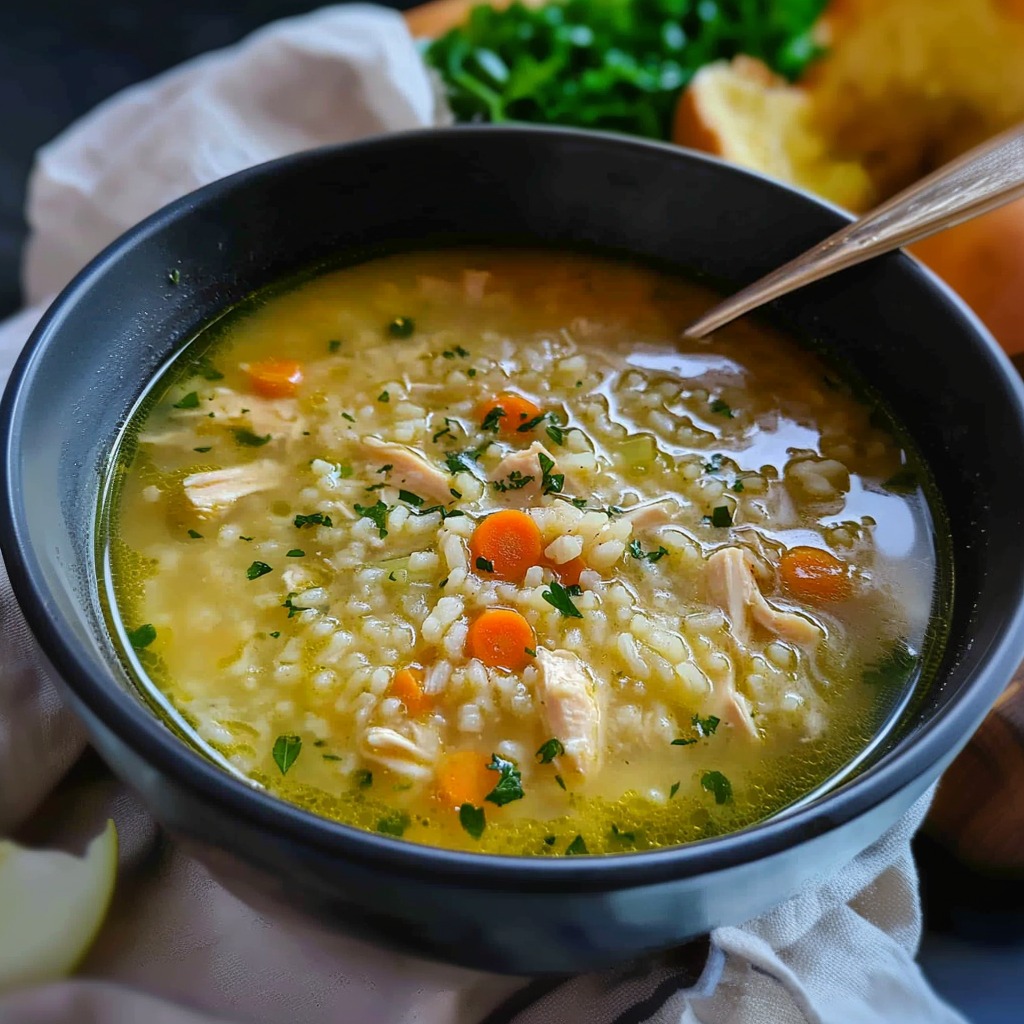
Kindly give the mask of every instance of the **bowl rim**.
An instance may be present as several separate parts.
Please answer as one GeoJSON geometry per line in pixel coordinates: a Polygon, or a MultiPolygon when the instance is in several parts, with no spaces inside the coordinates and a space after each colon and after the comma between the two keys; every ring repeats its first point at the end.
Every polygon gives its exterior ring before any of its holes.
{"type": "MultiPolygon", "coordinates": [[[[461,851],[395,839],[324,818],[231,776],[188,746],[137,700],[106,676],[88,671],[60,626],[60,617],[28,538],[27,515],[20,501],[21,475],[18,450],[26,395],[36,363],[44,358],[54,335],[107,267],[130,255],[132,248],[170,223],[217,202],[234,189],[296,166],[354,159],[369,150],[378,157],[392,147],[452,141],[477,147],[487,136],[515,137],[525,146],[575,141],[593,146],[632,149],[664,160],[712,165],[719,174],[759,179],[767,188],[795,193],[842,222],[854,219],[848,213],[807,193],[711,156],[661,142],[581,129],[545,126],[463,125],[388,133],[286,155],[214,181],[167,204],[119,236],[87,264],[55,298],[31,334],[13,368],[0,405],[1,486],[0,545],[16,598],[39,645],[82,707],[135,753],[199,799],[254,827],[300,842],[310,851],[411,876],[495,890],[581,892],[630,887],[713,873],[765,858],[839,828],[884,803],[964,745],[1024,657],[1024,578],[1013,595],[1014,611],[956,698],[862,773],[798,807],[730,833],[682,845],[651,850],[580,857],[538,857],[461,851]]],[[[988,371],[1004,377],[1024,431],[1024,383],[976,315],[936,276],[902,252],[880,258],[899,262],[976,338],[976,357],[988,361],[988,371]]]]}

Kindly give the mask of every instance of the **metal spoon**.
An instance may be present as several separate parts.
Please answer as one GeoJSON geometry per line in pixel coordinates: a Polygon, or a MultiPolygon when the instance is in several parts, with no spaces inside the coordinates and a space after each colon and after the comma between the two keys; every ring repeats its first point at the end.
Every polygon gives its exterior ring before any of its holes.
{"type": "Polygon", "coordinates": [[[685,336],[700,338],[742,315],[778,297],[839,271],[973,218],[1024,195],[1024,123],[993,138],[933,172],[799,256],[726,299],[684,330],[685,336]]]}

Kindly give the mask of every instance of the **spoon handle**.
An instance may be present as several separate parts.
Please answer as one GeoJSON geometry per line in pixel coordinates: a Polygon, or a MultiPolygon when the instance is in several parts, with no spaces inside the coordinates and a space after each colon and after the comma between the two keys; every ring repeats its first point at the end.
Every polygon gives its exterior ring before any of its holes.
{"type": "Polygon", "coordinates": [[[685,329],[685,336],[701,338],[736,318],[780,296],[839,271],[982,214],[1024,195],[1024,123],[983,143],[905,189],[863,217],[847,225],[806,252],[731,296],[685,329]]]}

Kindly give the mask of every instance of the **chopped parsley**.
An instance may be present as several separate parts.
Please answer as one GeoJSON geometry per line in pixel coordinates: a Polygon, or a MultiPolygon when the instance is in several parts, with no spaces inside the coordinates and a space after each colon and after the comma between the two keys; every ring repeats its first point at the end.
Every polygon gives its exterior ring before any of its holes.
{"type": "Polygon", "coordinates": [[[546,433],[553,443],[560,445],[564,445],[564,433],[561,427],[557,425],[553,424],[546,427],[546,433]]]}
{"type": "Polygon", "coordinates": [[[259,578],[273,571],[271,566],[261,561],[256,560],[252,562],[246,571],[246,578],[251,581],[259,578]]]}
{"type": "Polygon", "coordinates": [[[723,456],[721,453],[716,453],[711,456],[709,461],[701,464],[703,469],[706,473],[716,473],[720,472],[722,466],[723,456]]]}
{"type": "Polygon", "coordinates": [[[357,503],[353,507],[360,517],[369,519],[377,527],[380,539],[388,536],[387,519],[391,507],[379,499],[373,506],[364,506],[357,503]]]}
{"type": "Polygon", "coordinates": [[[721,528],[727,528],[733,526],[733,518],[731,510],[728,506],[723,505],[714,508],[710,517],[710,522],[714,527],[721,528]]]}
{"type": "Polygon", "coordinates": [[[138,626],[135,630],[129,631],[127,635],[129,642],[134,649],[141,650],[153,643],[156,638],[157,633],[155,628],[152,624],[149,623],[138,626]]]}
{"type": "Polygon", "coordinates": [[[636,837],[635,833],[631,831],[620,830],[614,822],[611,827],[611,837],[615,840],[626,843],[635,843],[636,837]]]}
{"type": "Polygon", "coordinates": [[[360,768],[355,771],[353,776],[356,786],[361,789],[365,789],[371,787],[373,782],[373,775],[371,770],[364,768],[360,768]]]}
{"type": "Polygon", "coordinates": [[[734,413],[730,406],[725,401],[720,398],[716,398],[710,402],[711,411],[716,414],[722,415],[730,419],[734,418],[734,413]]]}
{"type": "Polygon", "coordinates": [[[548,846],[553,846],[557,840],[557,837],[554,835],[546,835],[543,840],[544,844],[548,846]]]}
{"type": "Polygon", "coordinates": [[[563,791],[567,789],[566,785],[562,776],[559,774],[554,776],[554,780],[563,791]]]}
{"type": "Polygon", "coordinates": [[[409,825],[411,820],[408,814],[403,811],[394,811],[379,820],[375,829],[380,833],[397,837],[401,837],[409,825]]]}
{"type": "Polygon", "coordinates": [[[460,492],[453,488],[449,488],[449,492],[453,498],[459,500],[464,496],[460,492]]]}
{"type": "Polygon", "coordinates": [[[460,472],[473,472],[473,464],[480,455],[480,449],[469,449],[462,452],[450,452],[445,457],[445,463],[450,473],[454,475],[460,472]]]}
{"type": "Polygon", "coordinates": [[[378,468],[376,471],[377,474],[384,474],[389,472],[393,470],[393,464],[385,464],[378,468]]]}
{"type": "Polygon", "coordinates": [[[281,635],[280,631],[274,631],[267,634],[272,638],[279,638],[281,635]]]}
{"type": "Polygon", "coordinates": [[[397,316],[391,320],[387,326],[388,333],[394,338],[399,339],[407,339],[412,336],[415,330],[415,322],[411,317],[403,316],[397,316]]]}
{"type": "Polygon", "coordinates": [[[720,719],[713,715],[702,718],[697,714],[694,714],[691,721],[693,726],[700,737],[707,737],[714,735],[720,723],[720,719]]]}
{"type": "Polygon", "coordinates": [[[881,484],[884,489],[894,493],[903,494],[911,494],[917,491],[920,484],[918,476],[914,470],[908,467],[904,467],[881,484]]]}
{"type": "Polygon", "coordinates": [[[454,350],[446,350],[442,352],[443,357],[449,359],[453,359],[457,356],[463,358],[468,358],[471,353],[460,345],[456,345],[454,350]]]}
{"type": "Polygon", "coordinates": [[[547,418],[547,413],[542,413],[523,423],[517,427],[517,432],[529,432],[536,428],[536,427],[547,418]]]}
{"type": "Polygon", "coordinates": [[[347,412],[341,412],[342,417],[349,422],[354,423],[356,419],[347,412]]]}
{"type": "Polygon", "coordinates": [[[390,397],[388,391],[384,389],[378,397],[376,401],[383,403],[387,403],[390,401],[390,397]]]}
{"type": "Polygon", "coordinates": [[[720,771],[708,771],[701,776],[701,784],[703,788],[714,795],[716,804],[722,805],[731,801],[733,793],[731,783],[720,771]]]}
{"type": "Polygon", "coordinates": [[[570,590],[564,587],[557,581],[552,580],[549,589],[542,591],[542,598],[549,604],[558,610],[564,617],[577,618],[583,618],[582,614],[572,601],[570,590]]]}
{"type": "Polygon", "coordinates": [[[492,482],[493,488],[500,493],[517,490],[523,488],[535,479],[533,475],[525,476],[519,470],[512,470],[504,480],[497,480],[492,482]]]}
{"type": "Polygon", "coordinates": [[[333,523],[330,516],[320,512],[315,512],[311,514],[298,514],[293,518],[294,526],[298,528],[303,528],[313,526],[319,526],[332,527],[333,523]]]}
{"type": "Polygon", "coordinates": [[[251,536],[241,536],[238,538],[242,541],[247,542],[251,542],[254,538],[251,536]]]}
{"type": "Polygon", "coordinates": [[[340,348],[342,344],[341,340],[337,339],[332,339],[327,342],[328,349],[330,353],[336,353],[340,348]]]}
{"type": "Polygon", "coordinates": [[[458,517],[464,517],[466,513],[458,509],[451,509],[445,506],[439,505],[435,505],[422,509],[411,509],[414,515],[423,516],[438,512],[440,513],[442,522],[449,518],[458,517]]]}
{"type": "Polygon", "coordinates": [[[480,839],[486,826],[485,813],[483,807],[476,807],[469,803],[463,803],[459,809],[459,821],[465,831],[474,839],[480,839]]]}
{"type": "Polygon", "coordinates": [[[566,849],[565,854],[569,856],[576,855],[582,855],[590,853],[582,836],[577,834],[566,849]]]}
{"type": "Polygon", "coordinates": [[[686,746],[686,745],[697,744],[697,739],[693,738],[686,738],[680,737],[672,740],[670,745],[686,746]]]}
{"type": "Polygon", "coordinates": [[[736,479],[732,485],[731,490],[736,493],[740,493],[744,491],[744,484],[742,480],[736,479]]]}
{"type": "Polygon", "coordinates": [[[540,764],[547,764],[552,762],[555,757],[562,756],[565,752],[563,743],[555,737],[544,742],[536,752],[536,756],[540,764]]]}
{"type": "Polygon", "coordinates": [[[884,656],[867,666],[862,673],[862,681],[871,686],[894,687],[902,686],[908,681],[918,662],[918,656],[910,650],[905,640],[899,639],[884,656]]]}
{"type": "Polygon", "coordinates": [[[180,269],[174,268],[167,274],[168,281],[171,285],[176,286],[180,283],[181,276],[180,269]]]}
{"type": "Polygon", "coordinates": [[[206,453],[212,450],[212,446],[204,446],[202,447],[197,447],[192,450],[198,453],[206,453]]]}
{"type": "Polygon", "coordinates": [[[276,740],[273,747],[272,754],[274,760],[282,774],[285,775],[299,756],[302,746],[302,739],[296,735],[279,735],[276,740]]]}
{"type": "Polygon", "coordinates": [[[555,466],[555,462],[541,451],[538,455],[539,466],[542,472],[542,494],[561,494],[564,484],[564,474],[550,472],[555,466]]]}
{"type": "Polygon", "coordinates": [[[494,569],[493,562],[480,556],[475,559],[475,566],[478,570],[489,573],[493,573],[494,569]]]}
{"type": "Polygon", "coordinates": [[[635,539],[629,543],[628,549],[633,559],[646,560],[653,563],[658,561],[669,553],[667,549],[663,546],[659,546],[657,550],[653,550],[646,552],[643,551],[639,540],[635,539]]]}
{"type": "Polygon", "coordinates": [[[414,493],[400,488],[399,493],[399,500],[416,507],[421,507],[424,503],[425,499],[414,493]]]}
{"type": "Polygon", "coordinates": [[[203,535],[197,531],[193,529],[188,529],[188,536],[193,539],[202,539],[203,535]]]}
{"type": "Polygon", "coordinates": [[[302,606],[298,606],[293,603],[293,598],[297,596],[297,592],[290,592],[281,606],[288,609],[288,617],[289,619],[295,615],[310,609],[302,606]]]}
{"type": "Polygon", "coordinates": [[[304,557],[305,551],[301,549],[290,549],[286,554],[286,557],[293,558],[304,557]]]}
{"type": "Polygon", "coordinates": [[[445,426],[443,429],[435,433],[432,437],[432,442],[436,443],[441,437],[452,434],[450,426],[445,426]]]}
{"type": "Polygon", "coordinates": [[[537,654],[536,650],[528,647],[524,647],[524,651],[528,656],[532,658],[536,658],[537,654]]]}
{"type": "Polygon", "coordinates": [[[481,423],[481,429],[486,432],[497,432],[499,420],[507,415],[505,411],[501,406],[496,406],[488,411],[481,423]]]}
{"type": "Polygon", "coordinates": [[[236,442],[240,445],[251,447],[260,447],[271,441],[271,434],[261,436],[256,434],[247,428],[234,428],[232,432],[235,438],[236,442]]]}
{"type": "Polygon", "coordinates": [[[339,755],[329,753],[325,753],[321,755],[323,760],[330,761],[340,761],[344,759],[339,755]]]}
{"type": "Polygon", "coordinates": [[[477,374],[477,370],[474,368],[470,368],[467,370],[467,374],[470,378],[474,378],[477,374]]]}
{"type": "Polygon", "coordinates": [[[439,589],[443,589],[449,581],[449,577],[446,577],[440,581],[438,585],[439,589]]]}
{"type": "Polygon", "coordinates": [[[493,790],[484,798],[488,801],[500,806],[522,798],[524,794],[521,783],[521,773],[513,762],[492,753],[492,760],[487,769],[500,772],[500,778],[493,790]]]}
{"type": "Polygon", "coordinates": [[[680,787],[680,783],[681,782],[677,781],[670,786],[669,797],[670,801],[675,796],[678,791],[680,787]]]}
{"type": "Polygon", "coordinates": [[[179,401],[173,403],[173,408],[178,409],[193,409],[199,407],[199,398],[196,391],[192,391],[183,396],[179,401]]]}

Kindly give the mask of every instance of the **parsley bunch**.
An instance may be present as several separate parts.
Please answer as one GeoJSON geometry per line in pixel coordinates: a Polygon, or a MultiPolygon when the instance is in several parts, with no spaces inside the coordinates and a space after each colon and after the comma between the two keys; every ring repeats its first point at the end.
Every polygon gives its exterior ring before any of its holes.
{"type": "Polygon", "coordinates": [[[447,33],[426,48],[425,57],[443,78],[453,112],[459,121],[516,121],[572,125],[658,138],[669,138],[677,96],[701,65],[742,53],[762,59],[772,68],[792,80],[819,54],[810,31],[827,0],[552,0],[538,9],[516,2],[501,12],[487,6],[476,7],[465,24],[447,33]]]}

